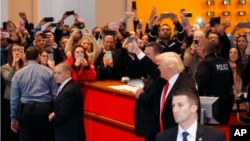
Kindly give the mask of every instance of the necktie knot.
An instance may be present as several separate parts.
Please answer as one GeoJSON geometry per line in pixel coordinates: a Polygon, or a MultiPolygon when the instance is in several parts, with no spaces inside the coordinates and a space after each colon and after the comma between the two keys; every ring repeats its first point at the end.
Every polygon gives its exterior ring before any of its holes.
{"type": "Polygon", "coordinates": [[[187,137],[189,134],[189,133],[185,131],[185,132],[182,133],[183,137],[183,141],[187,141],[187,137]]]}

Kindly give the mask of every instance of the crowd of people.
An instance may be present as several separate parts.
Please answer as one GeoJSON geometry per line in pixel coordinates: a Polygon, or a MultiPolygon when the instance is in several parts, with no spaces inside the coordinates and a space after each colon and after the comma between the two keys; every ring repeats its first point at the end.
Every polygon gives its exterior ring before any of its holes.
{"type": "MultiPolygon", "coordinates": [[[[199,119],[200,105],[199,96],[211,96],[219,98],[219,109],[218,121],[222,124],[228,124],[229,119],[235,99],[242,98],[247,98],[250,104],[249,84],[250,80],[250,56],[250,29],[245,29],[243,33],[236,36],[232,45],[225,30],[229,24],[216,24],[212,27],[209,23],[202,29],[195,25],[185,25],[181,22],[188,19],[183,12],[179,18],[176,13],[170,13],[168,18],[156,14],[156,7],[152,11],[144,31],[141,26],[141,22],[137,16],[136,9],[132,8],[131,12],[125,12],[121,19],[116,23],[109,23],[103,26],[93,28],[92,31],[86,27],[79,14],[75,12],[65,12],[57,23],[52,23],[51,18],[45,17],[40,20],[36,26],[28,21],[26,14],[22,12],[18,13],[21,19],[19,28],[11,21],[6,21],[0,32],[1,44],[1,82],[2,140],[9,141],[21,140],[26,141],[47,141],[51,140],[62,141],[77,140],[81,141],[86,140],[83,119],[83,103],[84,81],[119,80],[125,75],[131,79],[139,78],[144,80],[145,86],[136,91],[135,122],[135,134],[144,137],[146,141],[173,139],[173,140],[187,138],[182,135],[182,131],[188,132],[188,139],[200,138],[201,130],[209,134],[202,137],[212,141],[216,137],[220,140],[225,140],[225,135],[216,129],[198,124],[199,119]],[[126,22],[129,18],[133,18],[134,30],[126,31],[126,22]],[[75,19],[73,25],[64,25],[64,20],[72,15],[75,19]],[[165,19],[172,21],[172,25],[161,22],[165,19]],[[243,92],[248,93],[248,97],[244,97],[243,92]],[[132,11],[135,16],[130,16],[132,11]]],[[[249,109],[245,117],[250,119],[249,109]]]]}

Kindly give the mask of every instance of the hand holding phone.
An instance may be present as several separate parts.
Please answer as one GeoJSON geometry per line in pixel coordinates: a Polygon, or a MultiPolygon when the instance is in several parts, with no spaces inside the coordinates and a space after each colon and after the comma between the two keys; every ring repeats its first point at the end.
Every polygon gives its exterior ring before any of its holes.
{"type": "Polygon", "coordinates": [[[114,30],[119,29],[120,25],[119,27],[119,23],[109,23],[108,25],[109,29],[114,30]]]}
{"type": "Polygon", "coordinates": [[[3,36],[5,38],[10,38],[10,33],[8,32],[1,32],[2,35],[0,36],[3,36]]]}
{"type": "Polygon", "coordinates": [[[132,37],[128,38],[127,42],[129,43],[133,43],[134,41],[137,42],[137,38],[130,38],[132,37]]]}
{"type": "Polygon", "coordinates": [[[78,58],[82,58],[80,59],[84,58],[84,55],[81,51],[78,55],[78,58]]]}
{"type": "Polygon", "coordinates": [[[237,24],[237,27],[240,28],[250,28],[250,22],[241,22],[237,24]]]}
{"type": "Polygon", "coordinates": [[[181,21],[181,23],[183,27],[191,27],[189,20],[186,18],[182,18],[181,21]]]}
{"type": "Polygon", "coordinates": [[[162,18],[171,18],[172,17],[172,13],[170,12],[163,12],[165,13],[161,13],[160,16],[162,18]]]}
{"type": "Polygon", "coordinates": [[[190,12],[184,12],[184,16],[187,17],[192,17],[192,13],[190,12]]]}
{"type": "Polygon", "coordinates": [[[45,33],[41,33],[40,36],[45,39],[46,38],[48,38],[47,34],[45,33]]]}
{"type": "Polygon", "coordinates": [[[50,61],[54,61],[54,56],[51,52],[49,55],[48,53],[48,60],[50,61]]]}
{"type": "Polygon", "coordinates": [[[137,1],[132,1],[132,9],[136,10],[137,9],[136,2],[137,1]]]}
{"type": "Polygon", "coordinates": [[[51,23],[51,26],[54,27],[59,27],[59,23],[51,23]]]}
{"type": "Polygon", "coordinates": [[[80,29],[81,29],[85,28],[85,24],[83,23],[75,23],[74,25],[78,27],[80,29]]]}
{"type": "Polygon", "coordinates": [[[52,17],[45,17],[44,20],[44,22],[53,22],[54,20],[54,18],[52,17]]]}
{"type": "Polygon", "coordinates": [[[3,30],[7,30],[7,22],[3,22],[2,24],[3,28],[3,30]]]}
{"type": "Polygon", "coordinates": [[[68,16],[73,15],[75,14],[74,10],[70,11],[66,11],[66,13],[68,16]]]}
{"type": "Polygon", "coordinates": [[[106,51],[105,54],[106,58],[110,59],[111,61],[112,59],[112,52],[110,51],[106,51]]]}
{"type": "Polygon", "coordinates": [[[214,27],[215,24],[219,24],[220,26],[220,21],[221,21],[220,17],[211,17],[210,20],[210,26],[213,27],[214,27]]]}
{"type": "Polygon", "coordinates": [[[104,35],[110,35],[115,36],[116,35],[116,31],[114,30],[104,30],[104,35]]]}
{"type": "Polygon", "coordinates": [[[198,40],[194,40],[194,44],[198,44],[200,42],[198,40]]]}

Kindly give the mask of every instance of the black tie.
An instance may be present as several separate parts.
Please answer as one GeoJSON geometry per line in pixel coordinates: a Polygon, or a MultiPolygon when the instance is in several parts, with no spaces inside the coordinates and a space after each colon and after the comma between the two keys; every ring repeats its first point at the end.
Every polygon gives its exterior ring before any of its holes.
{"type": "Polygon", "coordinates": [[[187,136],[190,134],[188,132],[184,132],[182,133],[183,137],[183,141],[188,141],[187,138],[187,136]]]}

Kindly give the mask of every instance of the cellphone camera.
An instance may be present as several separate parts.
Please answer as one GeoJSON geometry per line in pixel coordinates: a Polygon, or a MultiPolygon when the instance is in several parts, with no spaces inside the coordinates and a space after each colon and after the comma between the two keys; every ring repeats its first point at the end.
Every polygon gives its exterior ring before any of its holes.
{"type": "Polygon", "coordinates": [[[137,42],[137,38],[128,38],[128,43],[133,43],[135,39],[135,42],[137,42]]]}
{"type": "Polygon", "coordinates": [[[46,33],[42,33],[39,35],[43,38],[48,38],[47,34],[46,33]]]}
{"type": "Polygon", "coordinates": [[[194,40],[194,44],[198,44],[198,40],[194,40]]]}

